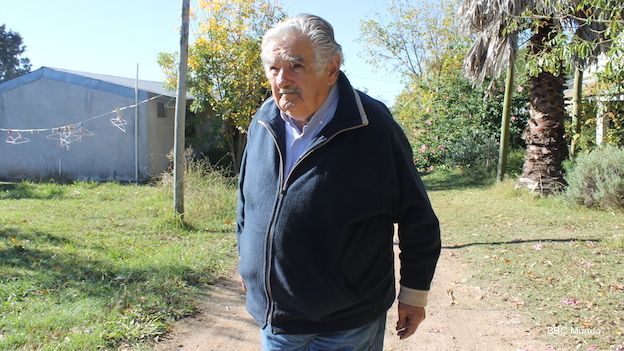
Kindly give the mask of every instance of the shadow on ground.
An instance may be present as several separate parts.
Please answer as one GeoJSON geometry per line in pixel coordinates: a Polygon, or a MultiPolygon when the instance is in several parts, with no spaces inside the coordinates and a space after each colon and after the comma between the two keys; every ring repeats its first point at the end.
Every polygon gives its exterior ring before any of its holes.
{"type": "Polygon", "coordinates": [[[42,200],[63,198],[65,194],[65,189],[60,185],[52,183],[41,190],[37,187],[35,185],[24,182],[20,182],[18,183],[0,183],[0,200],[7,199],[38,199],[42,200]]]}
{"type": "MultiPolygon", "coordinates": [[[[0,276],[6,279],[5,282],[14,282],[16,290],[23,286],[25,291],[12,291],[16,294],[28,295],[33,291],[63,291],[67,289],[77,291],[89,296],[113,298],[123,292],[119,298],[122,303],[131,303],[145,294],[160,296],[159,300],[175,304],[180,298],[185,300],[188,296],[178,296],[184,289],[184,285],[195,285],[208,282],[212,283],[216,279],[211,272],[201,271],[187,267],[164,264],[137,267],[132,265],[121,265],[107,259],[109,254],[100,247],[84,246],[83,243],[49,233],[38,231],[24,230],[14,227],[0,227],[0,276]]],[[[0,289],[0,302],[5,297],[0,289]]]]}
{"type": "Polygon", "coordinates": [[[585,242],[600,242],[600,239],[584,238],[544,238],[542,239],[516,240],[503,241],[487,242],[477,242],[461,244],[449,245],[442,246],[443,249],[460,249],[472,246],[492,246],[513,244],[536,243],[542,243],[549,242],[553,243],[557,242],[562,243],[585,242]]]}
{"type": "Polygon", "coordinates": [[[431,173],[420,173],[427,190],[432,191],[457,190],[471,188],[482,188],[490,186],[495,183],[495,179],[491,176],[484,176],[480,177],[478,176],[465,174],[458,170],[451,171],[438,171],[431,173]]]}

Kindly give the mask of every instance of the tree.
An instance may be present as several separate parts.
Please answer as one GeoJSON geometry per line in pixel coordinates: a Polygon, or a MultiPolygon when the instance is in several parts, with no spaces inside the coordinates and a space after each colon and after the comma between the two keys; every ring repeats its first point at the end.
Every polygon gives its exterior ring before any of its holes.
{"type": "MultiPolygon", "coordinates": [[[[470,45],[470,37],[460,34],[456,11],[458,1],[448,0],[443,2],[390,0],[383,15],[377,13],[375,18],[361,22],[361,41],[366,43],[365,54],[368,62],[379,67],[401,71],[406,78],[404,91],[397,97],[393,110],[394,115],[404,128],[414,147],[414,160],[418,169],[425,170],[441,165],[458,166],[471,172],[490,170],[494,160],[490,157],[499,135],[498,128],[502,99],[498,92],[484,98],[484,89],[471,87],[470,82],[461,75],[462,62],[470,45]],[[468,150],[468,146],[473,146],[474,150],[468,150]]],[[[513,132],[519,136],[518,127],[525,119],[523,94],[519,94],[513,101],[513,132]]],[[[514,136],[511,143],[516,147],[524,147],[523,142],[514,136]]]]}
{"type": "MultiPolygon", "coordinates": [[[[263,34],[275,23],[284,17],[284,13],[278,5],[265,0],[202,0],[194,14],[192,27],[195,31],[195,41],[189,48],[188,84],[190,93],[194,98],[191,108],[194,112],[213,111],[222,122],[222,134],[228,146],[234,171],[238,172],[245,143],[245,135],[251,118],[256,110],[269,95],[268,85],[260,59],[260,45],[263,34]]],[[[169,83],[175,81],[177,75],[174,53],[160,53],[158,62],[167,75],[169,83]]]]}
{"type": "MultiPolygon", "coordinates": [[[[474,82],[480,83],[487,79],[498,77],[508,63],[513,65],[520,36],[528,36],[528,46],[525,58],[530,76],[530,118],[525,129],[524,137],[527,144],[527,150],[523,172],[519,185],[547,194],[565,187],[561,163],[567,155],[563,124],[565,116],[563,91],[565,74],[593,62],[602,53],[608,52],[611,59],[609,65],[623,57],[621,35],[623,26],[624,4],[618,0],[464,0],[459,12],[465,21],[463,27],[475,36],[475,42],[465,61],[465,70],[474,82]]],[[[607,67],[604,72],[616,71],[607,67]]]]}
{"type": "MultiPolygon", "coordinates": [[[[547,0],[464,0],[460,10],[460,15],[464,20],[463,27],[475,36],[475,41],[465,60],[465,72],[475,83],[481,83],[485,80],[499,77],[507,65],[513,65],[518,47],[518,35],[525,30],[531,30],[528,48],[531,55],[536,56],[550,53],[552,48],[549,44],[562,30],[561,18],[555,16],[557,8],[547,0]],[[527,10],[539,12],[543,17],[517,21],[527,10]]],[[[564,185],[562,162],[567,155],[567,149],[564,137],[564,77],[561,66],[553,65],[549,66],[542,62],[530,78],[529,120],[523,134],[527,147],[523,172],[518,185],[546,194],[560,190],[564,185]]]]}
{"type": "Polygon", "coordinates": [[[530,70],[537,74],[541,70],[552,71],[561,68],[567,72],[573,72],[575,68],[583,68],[590,64],[595,63],[600,55],[604,55],[608,60],[603,72],[603,77],[609,77],[612,82],[624,80],[624,73],[621,65],[624,58],[624,2],[617,0],[571,0],[563,1],[541,0],[551,8],[551,13],[547,14],[540,8],[527,8],[520,16],[514,16],[509,19],[508,30],[516,30],[526,27],[530,23],[551,18],[557,22],[560,28],[550,41],[546,42],[549,48],[535,55],[530,55],[527,61],[530,70]]]}
{"type": "MultiPolygon", "coordinates": [[[[580,140],[583,136],[582,130],[582,111],[587,109],[588,99],[582,104],[582,90],[583,71],[587,69],[596,73],[598,81],[589,92],[596,96],[600,96],[602,101],[611,100],[611,96],[624,95],[624,2],[615,0],[573,0],[553,3],[562,21],[563,29],[548,43],[549,49],[537,55],[529,55],[529,69],[538,73],[542,63],[549,69],[561,66],[568,73],[574,73],[575,91],[573,95],[573,113],[570,131],[571,139],[570,146],[573,157],[579,146],[587,143],[580,140]]],[[[599,113],[605,118],[613,118],[607,135],[624,135],[620,120],[610,113],[599,113]]],[[[528,19],[539,20],[545,17],[536,11],[526,11],[521,17],[515,18],[513,22],[522,22],[528,19]]],[[[589,122],[594,119],[589,115],[584,122],[589,122]]],[[[601,106],[607,109],[608,103],[601,106]]]]}
{"type": "Polygon", "coordinates": [[[10,30],[7,31],[4,24],[0,26],[0,83],[12,79],[30,71],[31,66],[29,58],[19,57],[25,52],[26,47],[23,43],[22,37],[17,33],[10,30]]]}
{"type": "Polygon", "coordinates": [[[360,24],[360,42],[365,43],[364,56],[367,62],[380,68],[389,69],[387,63],[392,63],[392,68],[400,71],[410,79],[422,79],[428,77],[435,77],[448,67],[445,63],[449,52],[459,49],[468,44],[468,38],[458,34],[458,23],[453,19],[456,0],[441,1],[423,0],[410,1],[404,0],[388,0],[384,14],[376,13],[376,18],[364,20],[360,24]]]}
{"type": "MultiPolygon", "coordinates": [[[[527,148],[523,172],[518,184],[532,190],[537,190],[541,193],[546,194],[561,190],[565,183],[563,176],[562,162],[568,155],[564,129],[565,111],[564,91],[565,87],[565,76],[560,69],[555,72],[543,71],[530,78],[530,117],[523,135],[527,148]]],[[[556,24],[550,20],[537,24],[537,32],[530,37],[530,53],[536,55],[548,50],[547,43],[556,32],[556,24]]]]}

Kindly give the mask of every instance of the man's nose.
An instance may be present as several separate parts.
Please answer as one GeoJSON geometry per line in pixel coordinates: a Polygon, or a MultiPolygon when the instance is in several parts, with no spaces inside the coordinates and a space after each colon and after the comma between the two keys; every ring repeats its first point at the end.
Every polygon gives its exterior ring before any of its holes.
{"type": "Polygon", "coordinates": [[[290,73],[288,69],[286,68],[281,68],[278,73],[276,79],[277,85],[280,86],[288,85],[291,81],[290,73]]]}

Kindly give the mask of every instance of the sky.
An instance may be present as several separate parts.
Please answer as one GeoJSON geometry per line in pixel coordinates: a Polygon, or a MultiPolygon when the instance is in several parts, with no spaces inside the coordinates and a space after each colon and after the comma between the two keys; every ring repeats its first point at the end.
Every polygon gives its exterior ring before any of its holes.
{"type": "MultiPolygon", "coordinates": [[[[157,55],[161,52],[174,52],[179,50],[179,32],[182,0],[56,0],[52,1],[30,0],[3,0],[0,9],[0,24],[5,24],[7,30],[18,32],[22,37],[27,48],[23,56],[31,59],[32,71],[43,66],[135,78],[138,63],[140,79],[162,81],[164,76],[157,63],[157,55]]],[[[378,69],[367,64],[362,57],[362,44],[358,42],[360,20],[373,17],[375,12],[384,10],[384,0],[281,0],[282,5],[289,16],[305,12],[321,16],[330,22],[334,27],[337,42],[342,45],[345,58],[344,70],[354,87],[366,91],[372,96],[391,106],[402,88],[401,77],[391,71],[378,69]]],[[[197,4],[197,0],[191,0],[191,8],[197,4]]]]}

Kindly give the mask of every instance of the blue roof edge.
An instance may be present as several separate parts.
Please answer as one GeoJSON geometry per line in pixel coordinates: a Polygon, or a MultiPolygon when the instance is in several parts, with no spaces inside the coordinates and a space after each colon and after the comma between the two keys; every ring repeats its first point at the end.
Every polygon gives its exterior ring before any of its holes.
{"type": "MultiPolygon", "coordinates": [[[[135,95],[134,89],[121,85],[93,78],[82,76],[78,74],[57,70],[43,66],[41,68],[0,84],[0,93],[5,92],[30,83],[43,78],[64,82],[114,94],[126,97],[133,98],[135,95]]],[[[139,88],[139,91],[158,95],[158,94],[139,88]]]]}

